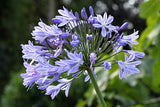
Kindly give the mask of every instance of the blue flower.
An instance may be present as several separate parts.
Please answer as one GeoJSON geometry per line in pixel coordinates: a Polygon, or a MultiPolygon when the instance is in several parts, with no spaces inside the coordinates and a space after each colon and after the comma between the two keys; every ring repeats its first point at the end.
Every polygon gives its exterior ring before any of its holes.
{"type": "Polygon", "coordinates": [[[87,40],[91,40],[92,39],[92,35],[86,34],[86,38],[87,40]]]}
{"type": "Polygon", "coordinates": [[[94,11],[91,5],[89,8],[90,15],[88,19],[86,20],[90,23],[93,24],[97,23],[97,19],[94,15],[94,11]]]}
{"type": "Polygon", "coordinates": [[[60,91],[61,90],[65,90],[65,94],[67,98],[68,96],[68,94],[70,86],[72,82],[72,80],[65,79],[61,79],[57,81],[60,82],[57,86],[51,85],[48,87],[47,87],[46,91],[46,95],[51,95],[51,98],[53,99],[56,97],[54,96],[58,96],[57,95],[60,91]]]}
{"type": "Polygon", "coordinates": [[[131,44],[137,45],[138,43],[137,41],[135,41],[135,39],[139,38],[138,31],[135,32],[129,35],[125,36],[122,37],[121,39],[119,40],[119,43],[121,46],[126,46],[128,44],[131,47],[133,46],[131,44]],[[132,43],[130,44],[130,43],[132,43]]]}
{"type": "Polygon", "coordinates": [[[74,53],[68,52],[66,49],[67,55],[69,59],[62,60],[58,61],[55,62],[56,65],[60,67],[59,68],[58,73],[62,73],[68,71],[68,75],[71,73],[75,73],[79,70],[79,66],[82,65],[83,65],[84,61],[83,62],[83,57],[81,51],[78,55],[75,51],[74,53]]]}
{"type": "Polygon", "coordinates": [[[111,69],[111,65],[108,61],[104,61],[104,68],[110,70],[111,69]]]}
{"type": "MultiPolygon", "coordinates": [[[[32,64],[27,64],[29,63],[25,61],[24,64],[25,68],[26,66],[26,71],[28,72],[24,73],[21,74],[22,78],[24,78],[24,83],[22,83],[26,86],[31,86],[35,81],[35,84],[38,80],[39,82],[39,79],[43,79],[43,82],[45,82],[45,78],[50,76],[57,75],[57,69],[58,71],[57,67],[52,65],[47,62],[47,60],[42,57],[43,58],[39,58],[36,63],[31,65],[32,64]]],[[[50,82],[50,83],[51,84],[53,81],[50,82]]]]}
{"type": "Polygon", "coordinates": [[[70,42],[71,46],[75,47],[76,46],[81,43],[79,39],[78,41],[78,37],[80,37],[76,34],[73,34],[72,36],[72,40],[74,40],[70,42]]]}
{"type": "Polygon", "coordinates": [[[90,56],[90,61],[91,63],[90,68],[93,69],[92,66],[94,63],[95,65],[95,61],[97,58],[95,53],[91,53],[90,56]]]}
{"type": "Polygon", "coordinates": [[[118,28],[118,30],[122,30],[127,28],[128,26],[128,22],[126,22],[118,28]]]}
{"type": "Polygon", "coordinates": [[[30,41],[25,45],[21,44],[23,51],[22,49],[24,64],[25,69],[26,67],[26,72],[21,74],[21,77],[24,79],[22,84],[30,89],[32,86],[37,85],[38,89],[46,91],[46,95],[51,95],[52,100],[57,96],[59,92],[64,90],[66,97],[68,97],[68,93],[72,82],[77,78],[83,74],[86,76],[84,80],[86,82],[91,79],[87,71],[90,69],[96,79],[96,71],[95,67],[100,67],[104,66],[104,68],[110,70],[112,64],[115,63],[119,65],[120,71],[119,75],[120,79],[125,78],[127,74],[132,74],[141,72],[135,67],[142,62],[138,59],[144,57],[144,53],[132,50],[123,50],[122,47],[128,45],[132,48],[132,45],[136,45],[139,43],[135,39],[139,38],[138,31],[126,36],[122,31],[128,26],[127,22],[123,24],[119,27],[111,24],[114,18],[110,14],[107,18],[107,12],[104,13],[103,17],[100,15],[94,16],[94,12],[92,7],[90,5],[89,9],[90,15],[88,15],[84,7],[81,11],[81,19],[79,18],[79,14],[75,11],[75,15],[64,7],[58,10],[60,15],[53,18],[54,25],[47,25],[40,20],[38,24],[31,33],[36,45],[35,45],[30,41]],[[120,61],[115,61],[113,56],[118,56],[120,52],[131,55],[129,57],[125,56],[125,61],[119,60],[120,61]],[[120,35],[119,31],[122,32],[120,35]],[[101,34],[102,36],[98,35],[101,34]]]}
{"type": "Polygon", "coordinates": [[[136,60],[138,60],[138,58],[142,58],[146,55],[142,52],[135,51],[133,50],[123,50],[123,52],[125,52],[131,55],[134,55],[136,60]]]}
{"type": "Polygon", "coordinates": [[[62,52],[62,47],[64,43],[68,43],[65,41],[57,41],[55,42],[57,46],[58,44],[57,50],[55,52],[53,57],[55,58],[59,56],[62,52]]]}
{"type": "Polygon", "coordinates": [[[29,40],[27,45],[22,45],[24,44],[21,45],[23,50],[22,49],[22,53],[25,55],[21,56],[25,59],[32,60],[32,62],[37,61],[38,58],[44,56],[49,59],[50,58],[54,56],[48,51],[46,47],[42,46],[34,46],[32,42],[30,41],[29,40]]]}
{"type": "Polygon", "coordinates": [[[60,24],[57,26],[61,26],[60,27],[65,25],[72,21],[76,21],[77,19],[78,18],[74,16],[72,12],[69,12],[64,6],[63,8],[64,10],[59,9],[58,11],[60,15],[63,15],[61,16],[57,16],[51,20],[55,23],[56,23],[60,24]]]}
{"type": "Polygon", "coordinates": [[[50,46],[54,47],[54,43],[52,43],[58,39],[63,38],[61,39],[66,38],[72,35],[67,31],[63,31],[60,29],[55,25],[53,25],[49,26],[44,23],[41,21],[37,24],[40,26],[36,26],[35,29],[31,34],[32,34],[33,38],[34,39],[41,44],[48,46],[46,45],[49,44],[50,44],[50,46]]]}
{"type": "Polygon", "coordinates": [[[108,31],[111,31],[116,30],[116,27],[112,25],[111,24],[114,18],[112,17],[114,16],[109,15],[108,19],[107,17],[107,13],[105,12],[103,16],[103,19],[101,15],[97,15],[97,19],[98,23],[97,24],[93,24],[94,27],[98,28],[102,28],[101,35],[104,37],[106,37],[107,34],[106,27],[108,31]]]}
{"type": "Polygon", "coordinates": [[[81,17],[86,20],[88,19],[87,12],[86,14],[86,9],[84,7],[81,11],[81,17]]]}
{"type": "Polygon", "coordinates": [[[94,16],[94,11],[92,6],[89,7],[90,15],[93,16],[94,16]]]}
{"type": "Polygon", "coordinates": [[[37,24],[40,26],[36,26],[35,29],[35,31],[34,29],[32,33],[31,33],[33,37],[33,39],[34,39],[40,43],[46,42],[45,41],[45,39],[48,38],[55,38],[56,39],[60,33],[62,31],[58,28],[56,27],[58,26],[52,25],[54,26],[49,26],[44,23],[41,21],[37,24]]]}
{"type": "Polygon", "coordinates": [[[117,61],[118,65],[119,65],[120,71],[119,75],[120,79],[125,78],[127,74],[132,74],[139,73],[140,72],[138,68],[136,68],[136,64],[137,65],[141,64],[141,61],[134,61],[134,57],[135,59],[134,55],[130,55],[128,58],[125,54],[125,61],[124,62],[120,60],[121,61],[117,61]]]}

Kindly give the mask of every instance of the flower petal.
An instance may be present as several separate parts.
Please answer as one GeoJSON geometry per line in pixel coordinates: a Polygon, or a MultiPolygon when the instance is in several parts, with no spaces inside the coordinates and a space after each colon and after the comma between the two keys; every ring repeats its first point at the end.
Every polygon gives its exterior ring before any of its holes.
{"type": "Polygon", "coordinates": [[[101,35],[104,37],[106,37],[107,31],[106,33],[106,28],[104,27],[102,27],[101,35]]]}

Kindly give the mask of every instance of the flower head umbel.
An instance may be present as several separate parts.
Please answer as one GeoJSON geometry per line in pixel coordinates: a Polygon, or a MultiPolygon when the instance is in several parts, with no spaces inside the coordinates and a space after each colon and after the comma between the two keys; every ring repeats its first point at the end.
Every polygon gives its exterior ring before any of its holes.
{"type": "Polygon", "coordinates": [[[144,57],[144,52],[133,51],[134,47],[131,45],[136,45],[139,43],[135,40],[139,37],[138,35],[138,31],[128,35],[124,35],[124,33],[120,30],[124,30],[128,26],[127,22],[119,27],[111,24],[113,21],[113,16],[109,15],[105,12],[103,17],[100,15],[94,16],[94,12],[92,7],[90,5],[89,9],[90,15],[87,15],[85,7],[81,10],[81,18],[77,12],[73,13],[64,7],[58,10],[60,15],[52,19],[54,24],[50,25],[47,25],[40,20],[40,21],[31,34],[32,34],[32,38],[36,41],[36,45],[30,41],[25,45],[21,45],[23,50],[22,51],[24,55],[22,56],[24,60],[24,65],[26,69],[26,73],[22,73],[21,76],[24,80],[23,85],[29,88],[36,84],[40,90],[45,90],[47,95],[51,95],[52,99],[54,99],[62,89],[65,91],[65,95],[68,96],[69,89],[73,81],[73,80],[77,78],[83,74],[86,75],[85,82],[91,79],[90,74],[86,71],[91,70],[94,76],[92,77],[96,78],[96,74],[95,67],[99,67],[103,66],[107,70],[111,69],[112,64],[118,64],[120,69],[119,75],[120,79],[125,78],[129,74],[133,74],[141,72],[135,67],[142,62],[138,59],[144,57]],[[125,61],[119,60],[110,60],[113,55],[119,55],[120,52],[125,54],[125,61]],[[131,46],[131,50],[123,50],[119,48],[127,45],[131,46]]]}

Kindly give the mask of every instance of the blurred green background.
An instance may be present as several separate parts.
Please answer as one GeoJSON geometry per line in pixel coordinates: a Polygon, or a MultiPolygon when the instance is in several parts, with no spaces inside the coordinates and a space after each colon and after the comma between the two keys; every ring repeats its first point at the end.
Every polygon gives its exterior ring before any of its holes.
{"type": "Polygon", "coordinates": [[[120,25],[127,21],[130,23],[127,29],[126,33],[132,33],[134,29],[139,31],[140,37],[138,40],[140,44],[136,47],[138,51],[143,51],[146,55],[142,61],[142,63],[139,67],[141,73],[131,76],[126,79],[120,80],[118,74],[119,73],[118,66],[113,66],[110,72],[106,71],[102,68],[96,68],[98,77],[97,80],[102,92],[108,107],[160,107],[160,0],[1,0],[0,3],[0,107],[101,107],[96,97],[95,91],[90,83],[84,83],[84,77],[79,78],[75,81],[73,83],[70,89],[68,98],[66,98],[64,92],[62,92],[53,100],[51,100],[50,96],[45,96],[43,91],[37,90],[35,85],[29,92],[22,84],[23,80],[20,76],[20,73],[25,72],[23,65],[22,54],[21,44],[26,44],[29,39],[32,40],[31,34],[30,34],[41,18],[46,24],[52,24],[51,20],[54,16],[58,14],[56,11],[64,6],[70,10],[72,9],[73,12],[77,11],[80,13],[81,9],[85,7],[88,13],[88,8],[90,5],[93,6],[95,13],[100,14],[106,11],[110,14],[114,16],[114,20],[113,25],[120,25]]]}

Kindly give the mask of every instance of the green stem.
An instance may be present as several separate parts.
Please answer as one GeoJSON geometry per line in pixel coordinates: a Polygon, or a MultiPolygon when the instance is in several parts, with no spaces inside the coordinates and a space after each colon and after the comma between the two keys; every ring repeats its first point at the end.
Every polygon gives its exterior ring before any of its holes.
{"type": "Polygon", "coordinates": [[[96,81],[95,77],[94,76],[92,71],[90,70],[92,69],[87,69],[89,75],[94,87],[98,97],[100,101],[102,107],[107,107],[105,102],[102,96],[102,93],[101,93],[96,81]]]}

